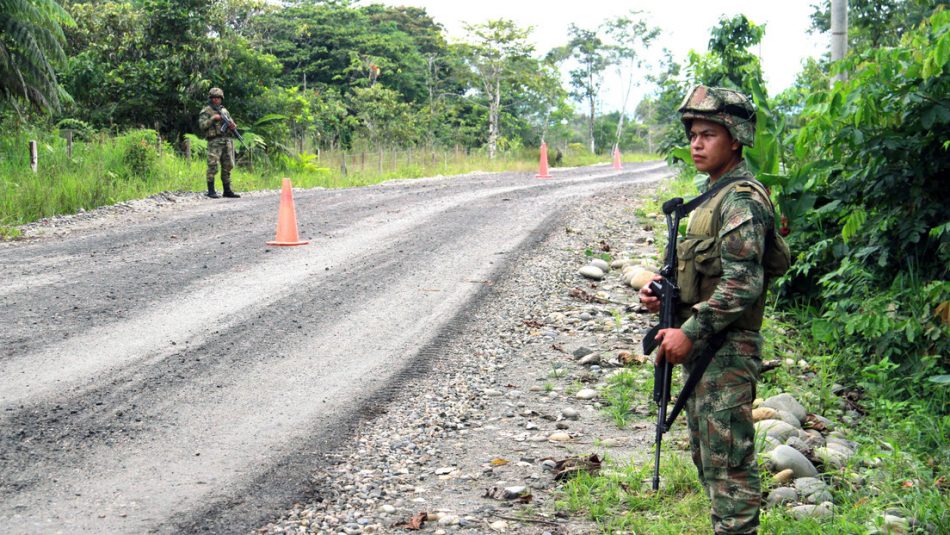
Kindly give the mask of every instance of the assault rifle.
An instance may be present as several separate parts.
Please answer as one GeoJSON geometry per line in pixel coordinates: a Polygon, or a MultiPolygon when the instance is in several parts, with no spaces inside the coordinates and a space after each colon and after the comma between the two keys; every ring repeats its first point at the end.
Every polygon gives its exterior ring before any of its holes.
{"type": "Polygon", "coordinates": [[[222,134],[226,134],[230,131],[234,133],[236,137],[246,149],[250,150],[250,149],[237,129],[236,124],[224,108],[214,110],[221,116],[222,122],[219,130],[222,134]]]}
{"type": "MultiPolygon", "coordinates": [[[[679,288],[677,284],[677,238],[680,221],[698,206],[735,181],[733,180],[718,182],[706,192],[687,202],[678,197],[666,201],[662,207],[666,220],[668,230],[665,263],[664,267],[660,270],[661,280],[649,282],[650,291],[660,300],[660,322],[648,331],[643,340],[644,354],[650,355],[659,345],[655,338],[660,330],[676,326],[676,313],[679,302],[679,288]]],[[[659,490],[659,471],[662,435],[668,431],[697,385],[713,357],[722,345],[725,339],[724,333],[717,333],[708,342],[703,350],[694,360],[692,369],[668,417],[667,408],[669,403],[672,377],[672,364],[664,358],[661,365],[655,365],[653,399],[658,407],[658,411],[655,435],[655,463],[652,484],[652,490],[659,490]]]]}

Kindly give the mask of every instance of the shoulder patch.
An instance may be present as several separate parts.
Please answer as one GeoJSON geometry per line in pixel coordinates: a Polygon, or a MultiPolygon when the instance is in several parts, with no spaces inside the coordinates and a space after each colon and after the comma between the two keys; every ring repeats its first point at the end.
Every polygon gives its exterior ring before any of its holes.
{"type": "Polygon", "coordinates": [[[753,186],[745,184],[740,184],[735,187],[735,191],[741,193],[750,193],[754,191],[754,190],[753,186]]]}

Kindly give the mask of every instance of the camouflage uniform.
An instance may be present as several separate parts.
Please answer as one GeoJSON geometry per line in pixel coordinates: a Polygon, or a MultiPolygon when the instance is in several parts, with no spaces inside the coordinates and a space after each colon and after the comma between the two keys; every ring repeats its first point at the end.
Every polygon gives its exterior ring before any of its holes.
{"type": "MultiPolygon", "coordinates": [[[[688,310],[689,317],[681,325],[682,332],[695,343],[690,359],[699,354],[711,336],[720,332],[725,332],[725,343],[716,353],[687,404],[687,417],[693,461],[711,502],[711,518],[715,534],[744,534],[757,532],[761,497],[760,484],[754,443],[755,435],[751,412],[761,365],[762,337],[758,331],[764,310],[765,278],[763,259],[768,231],[773,224],[774,214],[770,202],[753,188],[740,186],[729,189],[723,196],[718,211],[718,227],[711,230],[720,237],[721,276],[707,280],[699,301],[688,310]]],[[[751,145],[754,134],[754,110],[752,116],[706,113],[694,109],[714,109],[706,92],[723,91],[715,95],[719,109],[734,98],[732,91],[699,87],[686,100],[696,105],[681,111],[688,129],[691,118],[701,118],[722,124],[744,145],[751,145]]],[[[743,161],[717,180],[726,181],[736,178],[754,178],[743,161]]],[[[704,206],[710,210],[711,199],[693,213],[689,223],[704,206]]],[[[686,361],[686,372],[691,371],[691,362],[686,361]]]]}
{"type": "MultiPolygon", "coordinates": [[[[214,193],[214,185],[220,161],[221,173],[221,179],[225,195],[232,194],[231,183],[231,171],[234,167],[233,148],[230,132],[220,132],[221,121],[212,119],[213,115],[229,112],[222,106],[216,109],[210,104],[202,109],[199,115],[199,128],[208,142],[207,153],[207,168],[206,177],[208,185],[209,196],[214,193]]],[[[213,88],[209,95],[219,96],[220,89],[216,92],[213,88]]]]}

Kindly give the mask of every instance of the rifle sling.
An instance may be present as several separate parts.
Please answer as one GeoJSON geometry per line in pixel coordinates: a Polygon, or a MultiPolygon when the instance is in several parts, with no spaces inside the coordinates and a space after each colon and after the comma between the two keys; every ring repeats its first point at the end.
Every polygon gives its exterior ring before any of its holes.
{"type": "Polygon", "coordinates": [[[687,401],[697,386],[716,353],[724,345],[726,337],[725,332],[719,332],[712,336],[703,351],[697,356],[694,366],[677,398],[676,402],[671,412],[664,423],[665,430],[668,430],[679,414],[685,407],[687,401]]]}
{"type": "Polygon", "coordinates": [[[715,195],[724,188],[734,183],[745,180],[751,180],[746,177],[735,177],[724,181],[720,181],[716,183],[708,190],[676,208],[678,215],[681,219],[685,217],[699,206],[715,195]]]}

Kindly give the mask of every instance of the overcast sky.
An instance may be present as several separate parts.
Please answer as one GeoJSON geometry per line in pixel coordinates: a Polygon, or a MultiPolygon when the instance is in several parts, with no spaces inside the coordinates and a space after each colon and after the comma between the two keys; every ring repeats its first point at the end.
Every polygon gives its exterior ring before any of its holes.
{"type": "MultiPolygon", "coordinates": [[[[463,23],[480,23],[489,19],[504,18],[512,19],[522,27],[534,27],[531,37],[538,49],[540,55],[555,47],[566,43],[568,26],[572,23],[591,30],[606,20],[637,10],[644,11],[649,21],[663,31],[654,49],[670,48],[677,62],[684,63],[689,50],[705,51],[711,29],[723,14],[728,17],[742,13],[755,23],[766,26],[765,38],[758,48],[769,92],[773,95],[791,85],[805,57],[822,55],[828,45],[824,36],[807,34],[811,6],[819,0],[724,0],[716,1],[678,0],[655,1],[635,0],[584,0],[571,2],[526,0],[362,0],[362,4],[410,5],[425,8],[433,19],[444,26],[450,39],[464,37],[463,23]]],[[[618,76],[609,71],[605,76],[605,92],[602,104],[605,109],[619,109],[621,105],[618,76]]],[[[646,88],[641,88],[628,110],[632,109],[646,88]]]]}

